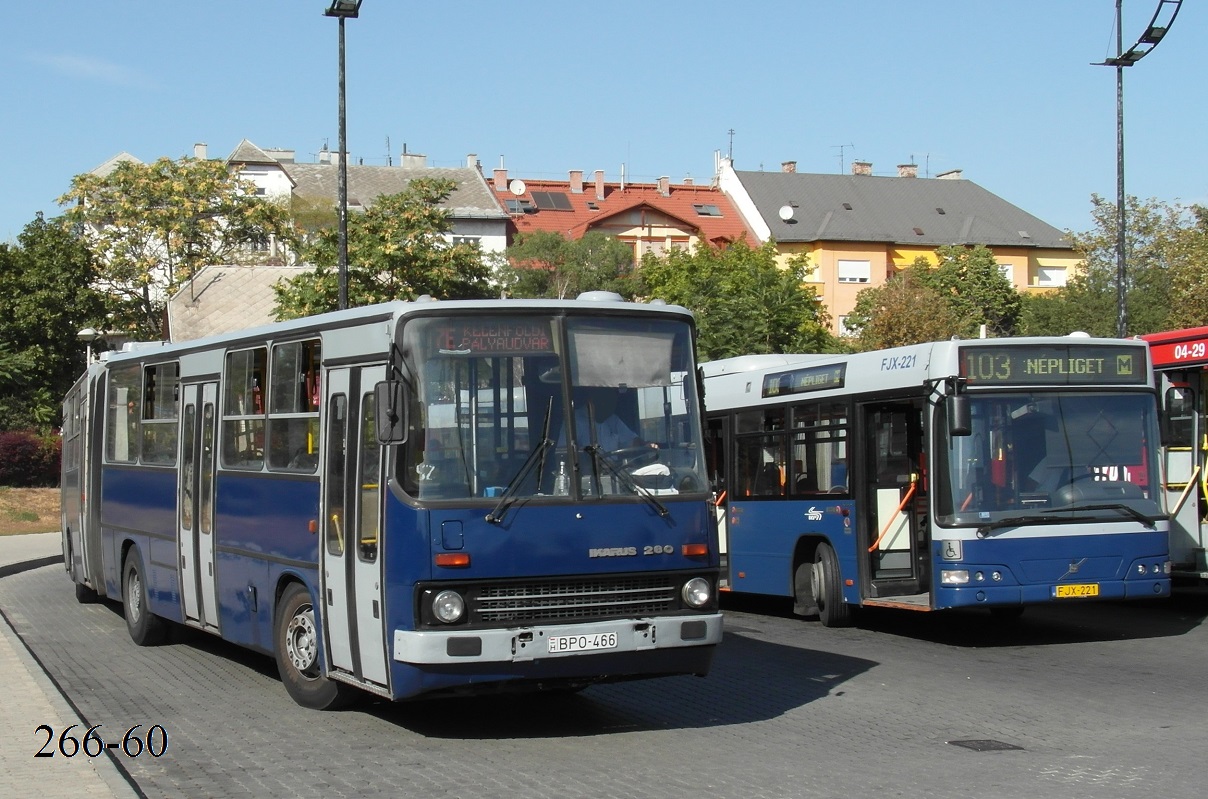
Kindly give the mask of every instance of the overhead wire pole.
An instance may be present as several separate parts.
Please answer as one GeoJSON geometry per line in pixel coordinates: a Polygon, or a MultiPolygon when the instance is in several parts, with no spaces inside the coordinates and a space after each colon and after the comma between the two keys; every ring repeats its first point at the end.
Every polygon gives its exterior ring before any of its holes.
{"type": "Polygon", "coordinates": [[[348,307],[348,244],[347,221],[347,151],[346,128],[345,73],[345,19],[357,17],[362,0],[332,0],[330,7],[324,12],[325,16],[338,17],[339,28],[338,77],[339,90],[338,113],[339,159],[338,168],[338,277],[339,291],[338,306],[341,311],[348,307]]]}
{"type": "Polygon", "coordinates": [[[1128,325],[1127,301],[1126,236],[1126,203],[1124,174],[1123,68],[1136,63],[1155,47],[1164,37],[1173,23],[1183,0],[1159,0],[1157,8],[1147,28],[1135,44],[1125,52],[1123,48],[1122,19],[1122,0],[1115,0],[1116,20],[1117,56],[1094,65],[1111,66],[1116,68],[1117,139],[1117,232],[1116,250],[1117,262],[1117,337],[1127,337],[1128,325]]]}

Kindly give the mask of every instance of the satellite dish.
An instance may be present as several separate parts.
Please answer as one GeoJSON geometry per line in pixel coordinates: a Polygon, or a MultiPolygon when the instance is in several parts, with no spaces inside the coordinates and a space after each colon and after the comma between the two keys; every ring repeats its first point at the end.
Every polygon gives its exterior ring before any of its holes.
{"type": "Polygon", "coordinates": [[[509,190],[513,195],[520,196],[524,194],[526,190],[526,185],[521,179],[512,179],[509,184],[509,190]]]}
{"type": "Polygon", "coordinates": [[[782,220],[787,222],[792,220],[794,215],[794,208],[790,205],[786,204],[779,209],[779,216],[782,220]]]}

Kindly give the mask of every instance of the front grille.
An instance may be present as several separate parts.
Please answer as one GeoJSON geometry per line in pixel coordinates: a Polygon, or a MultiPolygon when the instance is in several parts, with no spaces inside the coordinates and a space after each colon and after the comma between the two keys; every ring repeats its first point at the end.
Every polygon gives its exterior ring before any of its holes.
{"type": "Polygon", "coordinates": [[[530,622],[547,620],[616,618],[673,612],[679,609],[678,592],[681,579],[670,575],[621,576],[483,585],[467,595],[471,624],[530,622]]]}

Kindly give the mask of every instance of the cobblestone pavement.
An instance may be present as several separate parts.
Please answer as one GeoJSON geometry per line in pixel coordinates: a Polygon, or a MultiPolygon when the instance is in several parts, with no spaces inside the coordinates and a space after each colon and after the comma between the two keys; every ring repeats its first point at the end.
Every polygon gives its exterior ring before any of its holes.
{"type": "MultiPolygon", "coordinates": [[[[166,754],[115,757],[145,796],[454,797],[713,797],[743,799],[856,796],[943,797],[1199,797],[1208,733],[1204,718],[1208,600],[1201,594],[1158,604],[1108,604],[1033,608],[1015,625],[996,624],[983,614],[866,613],[857,628],[833,631],[789,616],[778,603],[728,602],[726,635],[709,678],[673,678],[593,687],[575,695],[490,697],[392,705],[371,699],[349,712],[320,713],[299,708],[286,696],[270,659],[181,628],[165,646],[139,649],[130,642],[117,604],[79,605],[60,566],[48,566],[0,578],[0,610],[87,723],[118,739],[133,725],[161,725],[169,736],[166,754]]],[[[37,725],[64,723],[34,706],[0,734],[30,754],[22,780],[78,765],[61,757],[33,760],[42,738],[37,725]]]]}

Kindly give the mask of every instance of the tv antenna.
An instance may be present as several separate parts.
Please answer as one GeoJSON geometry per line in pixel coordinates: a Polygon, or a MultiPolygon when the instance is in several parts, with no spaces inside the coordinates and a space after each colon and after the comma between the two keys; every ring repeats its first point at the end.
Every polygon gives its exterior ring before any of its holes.
{"type": "Polygon", "coordinates": [[[854,148],[854,144],[849,143],[847,144],[835,145],[831,146],[840,150],[839,158],[840,162],[840,174],[844,174],[845,170],[844,151],[848,148],[854,148]]]}
{"type": "Polygon", "coordinates": [[[388,166],[392,166],[392,154],[390,141],[390,137],[388,135],[385,137],[385,141],[387,164],[388,166]]]}

